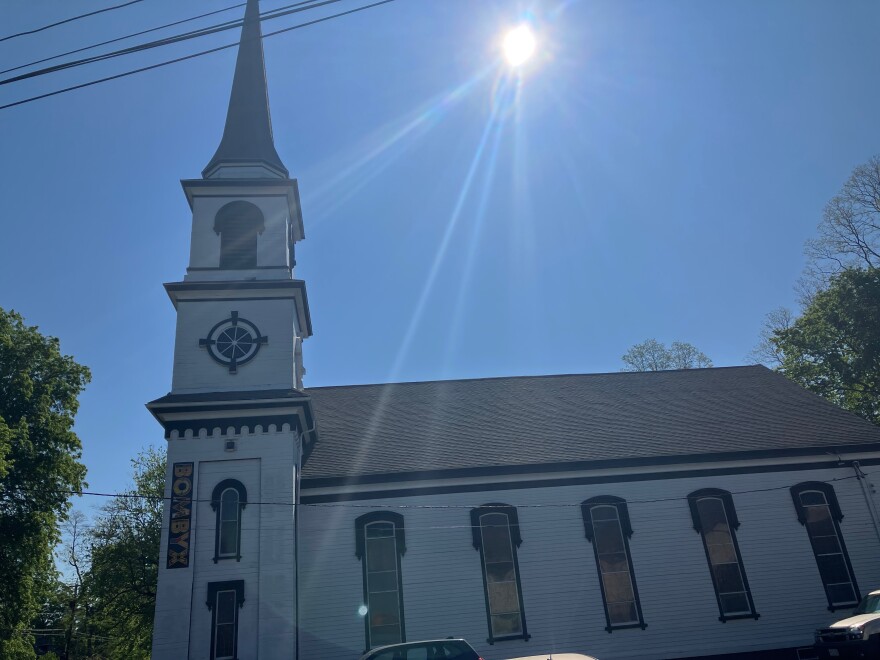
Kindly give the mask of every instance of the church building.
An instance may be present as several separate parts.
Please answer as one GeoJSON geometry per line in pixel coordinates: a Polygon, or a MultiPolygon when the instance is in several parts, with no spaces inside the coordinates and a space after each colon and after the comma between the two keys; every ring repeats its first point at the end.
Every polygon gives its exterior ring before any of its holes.
{"type": "Polygon", "coordinates": [[[192,215],[190,258],[182,281],[164,285],[177,313],[171,392],[148,404],[168,442],[168,466],[153,646],[155,660],[355,660],[368,648],[403,641],[461,636],[487,660],[568,651],[609,659],[716,657],[806,659],[814,630],[844,616],[866,592],[880,587],[880,498],[875,487],[880,469],[880,429],[832,405],[762,366],[659,372],[528,377],[305,388],[302,343],[313,333],[305,282],[295,278],[294,245],[305,237],[299,191],[273,144],[257,0],[248,0],[226,122],[220,145],[199,178],[181,181],[192,215]]]}

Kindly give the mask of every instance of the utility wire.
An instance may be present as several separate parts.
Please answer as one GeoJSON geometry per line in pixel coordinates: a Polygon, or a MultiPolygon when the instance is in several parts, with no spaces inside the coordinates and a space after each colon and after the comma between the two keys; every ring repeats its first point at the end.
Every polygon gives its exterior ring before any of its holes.
{"type": "MultiPolygon", "coordinates": [[[[114,51],[52,66],[18,75],[10,78],[0,80],[0,85],[4,85],[92,63],[168,45],[236,28],[243,25],[243,19],[237,19],[207,27],[114,51]]],[[[329,4],[339,2],[342,0],[303,0],[290,5],[266,12],[260,16],[260,21],[267,20],[320,7],[329,4]]]]}
{"type": "Polygon", "coordinates": [[[48,29],[99,14],[128,6],[144,0],[130,0],[129,2],[98,10],[69,18],[34,29],[17,33],[0,38],[0,42],[6,41],[12,39],[23,36],[37,33],[48,29]]]}
{"type": "MultiPolygon", "coordinates": [[[[0,105],[0,111],[25,104],[45,98],[117,79],[184,61],[237,46],[238,42],[203,51],[152,65],[57,90],[3,105],[0,105]]],[[[332,15],[272,32],[262,35],[262,39],[330,20],[390,3],[396,0],[381,0],[376,2],[332,15]]]]}
{"type": "MultiPolygon", "coordinates": [[[[285,501],[248,501],[246,505],[264,505],[298,507],[331,508],[378,508],[375,503],[334,502],[310,504],[285,501]]],[[[155,501],[173,501],[174,497],[157,496],[134,493],[106,493],[102,492],[62,490],[57,493],[62,494],[127,499],[141,499],[155,501]]],[[[473,504],[383,504],[381,508],[406,509],[458,509],[493,508],[497,505],[473,504]]],[[[530,504],[513,504],[513,508],[559,508],[580,507],[582,503],[558,503],[530,504]]],[[[642,504],[686,500],[690,496],[679,496],[645,499],[627,499],[626,504],[642,504]]],[[[790,485],[763,488],[730,491],[730,495],[741,495],[786,490],[790,490],[790,485]]],[[[826,482],[837,482],[860,478],[856,475],[829,478],[826,482]]],[[[216,500],[210,499],[191,498],[187,501],[194,503],[210,503],[216,500]]],[[[873,472],[863,472],[864,477],[880,474],[880,470],[873,472]]]]}
{"type": "Polygon", "coordinates": [[[247,3],[240,3],[228,7],[170,23],[138,32],[133,33],[73,50],[3,70],[0,70],[0,74],[3,74],[29,67],[63,57],[124,40],[182,24],[234,9],[244,6],[247,3]]]}

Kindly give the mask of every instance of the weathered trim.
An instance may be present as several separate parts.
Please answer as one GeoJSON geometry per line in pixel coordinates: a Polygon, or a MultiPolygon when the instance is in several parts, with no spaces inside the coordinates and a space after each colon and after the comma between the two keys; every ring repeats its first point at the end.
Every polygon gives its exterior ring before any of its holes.
{"type": "Polygon", "coordinates": [[[303,434],[304,452],[311,451],[317,436],[310,398],[294,390],[268,390],[260,392],[223,392],[176,395],[170,394],[147,404],[147,408],[163,427],[168,440],[175,430],[182,436],[191,431],[194,436],[198,436],[203,428],[211,436],[214,428],[220,428],[222,434],[226,434],[226,429],[232,425],[235,434],[239,434],[245,425],[252,431],[258,425],[268,432],[269,425],[274,424],[279,432],[285,423],[290,424],[292,430],[303,434]],[[220,416],[225,411],[248,411],[247,413],[228,417],[220,416]],[[191,415],[190,419],[174,419],[179,415],[191,415]],[[290,412],[282,413],[285,408],[290,412]]]}
{"type": "MultiPolygon", "coordinates": [[[[820,456],[831,454],[835,456],[844,453],[867,452],[880,452],[880,444],[875,443],[866,444],[789,448],[782,449],[673,455],[665,456],[591,460],[549,463],[534,463],[504,466],[489,466],[474,468],[461,468],[375,473],[364,475],[321,477],[303,477],[309,487],[324,487],[419,480],[558,472],[625,467],[658,466],[675,464],[719,462],[738,460],[789,458],[815,455],[820,456]]],[[[836,464],[837,460],[829,457],[826,462],[836,464]]]]}
{"type": "Polygon", "coordinates": [[[290,415],[239,417],[222,417],[193,420],[163,422],[166,440],[171,438],[172,432],[177,431],[180,436],[184,436],[187,431],[192,431],[194,438],[199,436],[201,429],[205,429],[208,435],[212,436],[214,428],[221,428],[221,434],[226,435],[228,427],[233,427],[232,435],[241,435],[245,426],[252,432],[258,424],[267,432],[269,426],[274,424],[279,432],[285,423],[289,424],[292,431],[300,431],[299,415],[290,415]]]}
{"type": "MultiPolygon", "coordinates": [[[[300,501],[304,504],[313,504],[408,497],[420,495],[436,495],[456,493],[485,492],[581,485],[586,485],[681,479],[699,477],[814,470],[838,467],[836,461],[785,465],[772,465],[750,466],[696,470],[684,470],[659,473],[648,472],[641,474],[617,474],[515,482],[462,484],[400,488],[378,491],[354,491],[313,495],[303,494],[300,501]]],[[[314,487],[307,478],[301,481],[302,492],[307,493],[309,487],[314,487]]],[[[861,460],[861,465],[880,465],[880,459],[861,460]]]]}

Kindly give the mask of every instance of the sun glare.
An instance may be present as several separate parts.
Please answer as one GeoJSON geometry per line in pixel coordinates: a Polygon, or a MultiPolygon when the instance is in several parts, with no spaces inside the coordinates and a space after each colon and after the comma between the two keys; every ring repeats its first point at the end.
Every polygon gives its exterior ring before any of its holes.
{"type": "Polygon", "coordinates": [[[523,64],[531,57],[535,50],[536,46],[536,39],[531,29],[526,25],[521,25],[508,32],[504,39],[503,48],[506,59],[511,66],[517,67],[523,64]]]}

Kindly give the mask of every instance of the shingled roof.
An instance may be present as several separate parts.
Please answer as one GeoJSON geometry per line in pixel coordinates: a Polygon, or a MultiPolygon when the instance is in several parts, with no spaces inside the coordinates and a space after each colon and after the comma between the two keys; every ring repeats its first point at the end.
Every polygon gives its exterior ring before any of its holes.
{"type": "Polygon", "coordinates": [[[355,478],[370,475],[557,464],[615,464],[684,457],[808,449],[831,450],[847,445],[880,445],[880,428],[840,409],[763,366],[752,366],[674,371],[500,378],[314,388],[306,390],[313,400],[319,437],[303,468],[304,479],[355,478]]]}

